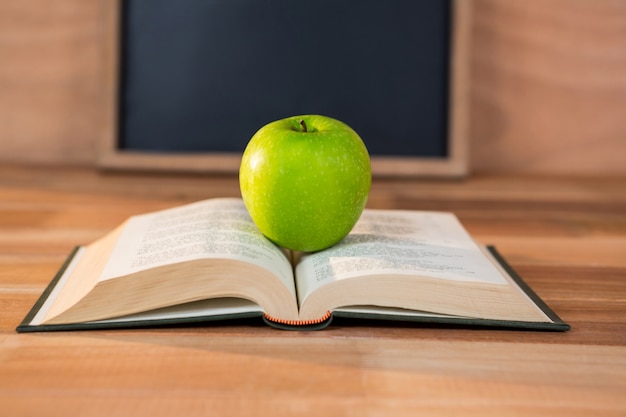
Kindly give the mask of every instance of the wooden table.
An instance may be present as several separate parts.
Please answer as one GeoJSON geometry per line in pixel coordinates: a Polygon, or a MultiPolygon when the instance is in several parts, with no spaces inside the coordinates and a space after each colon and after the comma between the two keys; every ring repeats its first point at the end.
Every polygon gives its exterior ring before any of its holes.
{"type": "Polygon", "coordinates": [[[336,326],[320,332],[287,332],[249,323],[226,324],[167,329],[16,334],[14,330],[75,244],[91,242],[125,220],[128,216],[210,197],[239,195],[237,177],[223,177],[100,173],[89,169],[0,167],[0,412],[1,416],[142,415],[158,416],[233,415],[356,415],[461,415],[498,416],[507,415],[626,416],[626,178],[566,179],[560,178],[475,176],[465,181],[374,180],[369,207],[453,210],[479,242],[495,244],[508,261],[561,317],[573,326],[570,332],[558,333],[376,324],[336,326]]]}

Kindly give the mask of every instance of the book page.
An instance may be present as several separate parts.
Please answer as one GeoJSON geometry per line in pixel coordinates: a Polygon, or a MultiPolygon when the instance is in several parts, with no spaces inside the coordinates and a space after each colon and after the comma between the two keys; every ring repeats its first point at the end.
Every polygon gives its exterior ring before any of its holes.
{"type": "Polygon", "coordinates": [[[465,230],[456,217],[452,213],[379,210],[365,210],[351,233],[342,241],[333,247],[320,252],[303,255],[296,268],[296,280],[299,299],[301,304],[317,288],[334,281],[367,275],[417,275],[448,280],[477,282],[506,285],[507,281],[483,254],[480,248],[465,230]]]}
{"type": "Polygon", "coordinates": [[[263,308],[251,301],[239,298],[218,298],[216,299],[201,300],[162,308],[115,318],[95,321],[90,323],[118,323],[144,321],[156,321],[179,320],[186,321],[193,318],[209,318],[213,316],[226,316],[231,317],[237,315],[245,315],[251,313],[258,313],[260,316],[263,312],[263,308]]]}
{"type": "Polygon", "coordinates": [[[251,219],[241,199],[212,199],[154,213],[131,217],[125,227],[99,280],[103,281],[154,267],[198,259],[215,258],[222,258],[238,260],[255,264],[273,272],[295,296],[295,289],[291,264],[286,254],[262,235],[251,219]]]}

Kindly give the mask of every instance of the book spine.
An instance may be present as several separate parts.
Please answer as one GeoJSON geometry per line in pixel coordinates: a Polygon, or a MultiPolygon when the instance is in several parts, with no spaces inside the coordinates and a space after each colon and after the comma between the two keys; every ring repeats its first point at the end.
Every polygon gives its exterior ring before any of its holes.
{"type": "Polygon", "coordinates": [[[328,326],[332,320],[332,315],[331,311],[327,311],[325,315],[319,318],[308,320],[287,320],[273,317],[264,312],[263,320],[270,326],[280,329],[289,330],[317,330],[322,329],[328,326]]]}

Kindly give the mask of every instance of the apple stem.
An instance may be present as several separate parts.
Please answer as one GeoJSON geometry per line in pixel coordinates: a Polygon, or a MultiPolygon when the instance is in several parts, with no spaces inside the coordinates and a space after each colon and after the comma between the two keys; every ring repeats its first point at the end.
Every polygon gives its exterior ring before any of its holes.
{"type": "Polygon", "coordinates": [[[301,120],[300,118],[299,123],[302,128],[302,131],[306,133],[307,131],[308,133],[308,130],[305,122],[302,118],[301,120]]]}

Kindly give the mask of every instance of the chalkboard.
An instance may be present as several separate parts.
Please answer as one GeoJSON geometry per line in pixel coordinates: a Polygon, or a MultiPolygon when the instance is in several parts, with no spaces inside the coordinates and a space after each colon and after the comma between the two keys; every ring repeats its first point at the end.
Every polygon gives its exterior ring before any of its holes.
{"type": "Polygon", "coordinates": [[[454,64],[460,65],[454,54],[459,38],[454,36],[454,28],[458,26],[457,4],[450,0],[415,1],[409,0],[124,0],[117,7],[115,74],[113,80],[115,115],[111,142],[115,154],[154,156],[161,166],[164,160],[183,161],[185,156],[203,157],[236,156],[241,155],[248,141],[258,128],[271,121],[298,114],[324,114],[344,121],[360,134],[374,160],[382,160],[378,171],[394,171],[395,162],[410,163],[407,172],[421,173],[419,162],[439,163],[454,175],[462,174],[466,168],[458,149],[460,139],[452,140],[455,133],[453,122],[461,119],[452,111],[459,108],[459,98],[454,93],[454,64]]]}

